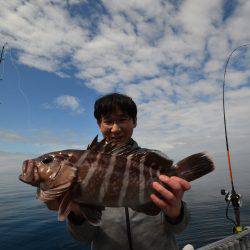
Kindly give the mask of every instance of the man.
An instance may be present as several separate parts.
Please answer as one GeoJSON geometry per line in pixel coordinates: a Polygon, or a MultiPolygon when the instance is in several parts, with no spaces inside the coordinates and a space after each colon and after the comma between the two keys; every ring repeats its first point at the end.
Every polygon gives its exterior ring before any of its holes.
{"type": "MultiPolygon", "coordinates": [[[[92,243],[92,249],[124,250],[129,249],[156,250],[167,249],[178,249],[174,234],[182,232],[188,224],[188,214],[186,206],[182,200],[184,192],[190,188],[190,184],[183,179],[174,176],[170,178],[164,175],[160,175],[158,179],[168,187],[168,189],[158,182],[153,182],[152,186],[160,195],[152,194],[151,198],[154,203],[161,212],[153,216],[148,214],[144,211],[135,211],[129,208],[107,208],[103,209],[91,207],[89,209],[95,214],[101,215],[101,226],[96,226],[90,225],[83,217],[81,211],[76,208],[74,212],[71,212],[68,218],[68,228],[74,238],[84,243],[92,243]]],[[[102,97],[95,102],[95,107],[94,114],[105,142],[113,142],[116,146],[114,153],[128,152],[138,150],[142,150],[132,138],[133,131],[137,123],[137,107],[133,100],[128,96],[116,93],[113,93],[102,97]]]]}

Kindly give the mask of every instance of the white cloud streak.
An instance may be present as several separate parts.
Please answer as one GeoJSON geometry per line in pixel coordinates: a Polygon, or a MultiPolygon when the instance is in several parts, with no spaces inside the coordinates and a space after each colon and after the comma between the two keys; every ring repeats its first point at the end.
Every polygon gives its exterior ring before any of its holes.
{"type": "Polygon", "coordinates": [[[3,129],[0,129],[0,144],[8,144],[9,146],[14,145],[17,149],[16,145],[22,145],[23,149],[20,152],[29,148],[28,146],[32,146],[32,150],[31,153],[39,153],[39,154],[48,152],[53,151],[67,149],[67,148],[84,149],[88,143],[87,139],[81,134],[71,130],[58,131],[54,131],[42,129],[30,130],[29,134],[25,135],[21,132],[3,129]]]}
{"type": "Polygon", "coordinates": [[[7,130],[0,130],[0,135],[1,141],[8,142],[25,142],[26,140],[25,136],[23,136],[13,131],[7,130]]]}

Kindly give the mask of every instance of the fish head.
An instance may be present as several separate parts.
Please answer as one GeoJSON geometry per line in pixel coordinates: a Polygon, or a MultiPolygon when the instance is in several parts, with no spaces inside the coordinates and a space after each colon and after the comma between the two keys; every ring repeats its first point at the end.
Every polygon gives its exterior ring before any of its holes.
{"type": "Polygon", "coordinates": [[[22,173],[19,177],[20,180],[28,184],[41,188],[42,190],[46,190],[60,186],[64,185],[66,183],[71,183],[76,175],[76,167],[74,166],[77,161],[80,152],[75,153],[73,150],[66,150],[64,151],[60,151],[48,153],[33,159],[25,160],[22,167],[22,173]]]}

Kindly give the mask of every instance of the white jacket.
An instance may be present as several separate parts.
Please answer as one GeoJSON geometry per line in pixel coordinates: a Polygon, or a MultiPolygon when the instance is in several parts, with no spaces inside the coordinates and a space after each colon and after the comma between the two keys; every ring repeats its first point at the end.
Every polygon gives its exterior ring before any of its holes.
{"type": "MultiPolygon", "coordinates": [[[[129,208],[131,232],[133,247],[134,250],[170,250],[179,249],[174,235],[181,233],[186,227],[188,223],[189,217],[185,202],[181,221],[177,224],[174,225],[168,222],[165,216],[161,213],[156,216],[151,216],[136,212],[129,208]]],[[[69,231],[75,239],[83,243],[92,245],[92,250],[129,250],[129,246],[127,234],[126,219],[124,208],[106,208],[102,213],[102,220],[100,226],[92,226],[86,221],[81,225],[74,225],[68,221],[68,229],[69,231]]]]}
{"type": "MultiPolygon", "coordinates": [[[[166,216],[162,212],[155,216],[146,215],[146,214],[135,211],[129,208],[129,216],[133,250],[170,250],[179,249],[174,235],[181,233],[187,226],[189,219],[189,214],[185,203],[183,201],[182,205],[182,209],[178,224],[171,224],[166,216]]],[[[125,209],[124,207],[112,208],[107,207],[102,211],[101,224],[100,226],[95,226],[91,225],[86,221],[79,225],[74,224],[68,220],[67,226],[70,233],[75,239],[85,244],[91,244],[93,250],[127,250],[131,249],[129,246],[125,209]]],[[[123,150],[144,150],[139,148],[136,142],[131,139],[127,146],[117,149],[116,152],[123,152],[123,150]]]]}

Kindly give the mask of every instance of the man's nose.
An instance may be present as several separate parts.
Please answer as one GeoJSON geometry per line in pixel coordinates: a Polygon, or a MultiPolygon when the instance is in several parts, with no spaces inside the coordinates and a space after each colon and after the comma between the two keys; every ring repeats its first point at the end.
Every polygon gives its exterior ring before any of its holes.
{"type": "Polygon", "coordinates": [[[115,121],[111,128],[111,132],[115,133],[113,132],[119,132],[121,129],[119,125],[119,123],[118,125],[115,121]]]}

